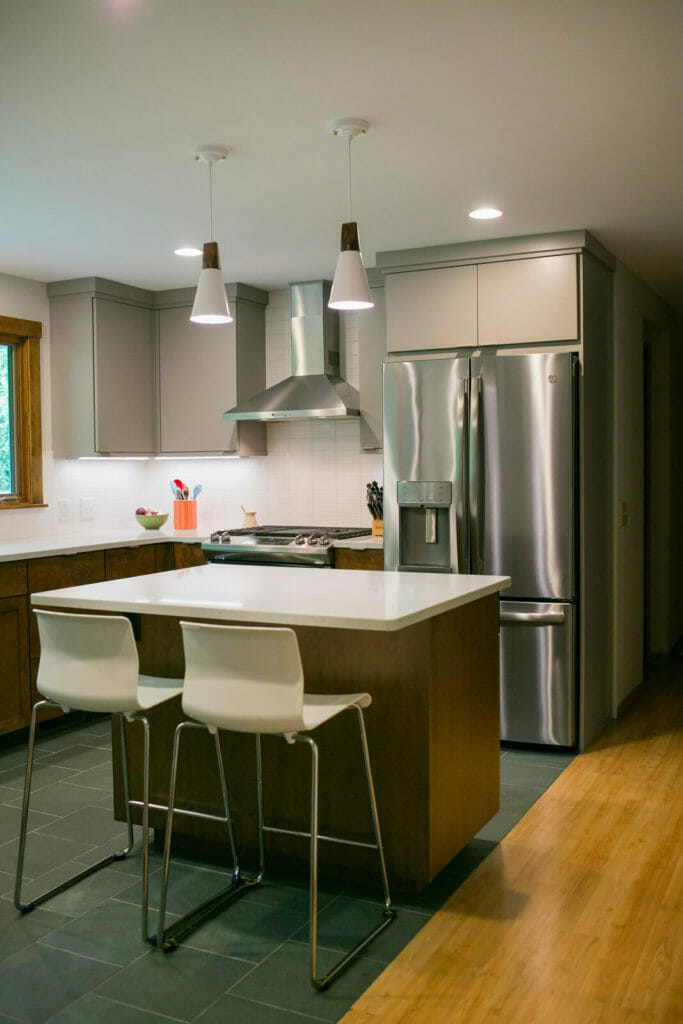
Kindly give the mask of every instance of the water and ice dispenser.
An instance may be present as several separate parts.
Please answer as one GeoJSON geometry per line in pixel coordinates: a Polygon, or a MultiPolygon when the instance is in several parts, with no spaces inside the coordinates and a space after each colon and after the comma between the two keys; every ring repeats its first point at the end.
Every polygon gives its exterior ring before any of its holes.
{"type": "Polygon", "coordinates": [[[399,569],[403,570],[451,572],[450,512],[452,501],[452,485],[450,481],[413,481],[401,480],[396,483],[399,514],[399,569]]]}

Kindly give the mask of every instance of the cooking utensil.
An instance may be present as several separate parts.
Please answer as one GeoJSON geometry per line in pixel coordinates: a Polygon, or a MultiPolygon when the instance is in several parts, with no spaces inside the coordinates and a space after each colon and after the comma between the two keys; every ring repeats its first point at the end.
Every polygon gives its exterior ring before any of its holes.
{"type": "Polygon", "coordinates": [[[199,484],[195,486],[193,490],[192,499],[195,500],[202,491],[203,489],[203,485],[199,484]]]}
{"type": "Polygon", "coordinates": [[[188,500],[189,496],[189,488],[185,485],[182,490],[182,496],[183,500],[188,500]]]}

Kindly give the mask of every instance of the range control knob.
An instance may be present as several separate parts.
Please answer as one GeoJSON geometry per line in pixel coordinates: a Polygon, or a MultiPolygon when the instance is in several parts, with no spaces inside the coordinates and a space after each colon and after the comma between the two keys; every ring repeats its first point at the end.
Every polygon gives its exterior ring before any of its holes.
{"type": "Polygon", "coordinates": [[[294,539],[294,543],[299,546],[306,544],[306,537],[302,534],[297,534],[294,539]]]}
{"type": "Polygon", "coordinates": [[[319,544],[319,539],[317,534],[311,534],[306,538],[307,544],[311,546],[315,546],[319,544]]]}
{"type": "Polygon", "coordinates": [[[318,537],[318,543],[322,546],[328,546],[331,542],[331,538],[326,534],[324,533],[318,537]]]}
{"type": "Polygon", "coordinates": [[[231,543],[231,537],[229,531],[222,531],[220,534],[220,542],[226,544],[231,543]]]}
{"type": "Polygon", "coordinates": [[[221,543],[221,532],[213,532],[210,536],[210,543],[221,543]]]}

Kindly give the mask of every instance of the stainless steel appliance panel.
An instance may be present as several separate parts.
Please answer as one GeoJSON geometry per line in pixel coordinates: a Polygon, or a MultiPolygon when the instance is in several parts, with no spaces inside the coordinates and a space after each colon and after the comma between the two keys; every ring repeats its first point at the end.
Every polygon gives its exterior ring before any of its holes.
{"type": "Polygon", "coordinates": [[[568,353],[532,353],[518,356],[484,355],[471,359],[469,457],[471,572],[511,576],[512,585],[506,596],[518,598],[573,600],[575,595],[574,534],[575,391],[574,376],[575,357],[568,353]]]}
{"type": "Polygon", "coordinates": [[[455,571],[467,571],[467,539],[465,519],[466,486],[465,447],[469,358],[457,358],[385,363],[383,379],[384,426],[386,442],[384,453],[384,546],[385,570],[397,570],[400,560],[398,483],[409,481],[453,481],[452,501],[448,514],[448,532],[451,539],[450,567],[455,571]]]}
{"type": "Polygon", "coordinates": [[[571,746],[575,741],[575,607],[568,603],[502,601],[500,605],[501,739],[514,742],[571,746]]]}

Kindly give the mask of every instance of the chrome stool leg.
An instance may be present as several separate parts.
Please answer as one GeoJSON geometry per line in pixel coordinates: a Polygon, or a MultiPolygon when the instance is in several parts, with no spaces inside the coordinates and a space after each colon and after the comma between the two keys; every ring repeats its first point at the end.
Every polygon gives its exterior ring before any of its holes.
{"type": "Polygon", "coordinates": [[[243,879],[240,872],[234,835],[234,831],[217,728],[186,720],[176,727],[173,750],[167,814],[162,881],[156,942],[166,952],[176,949],[179,943],[206,921],[213,917],[236,898],[242,895],[261,881],[261,876],[251,879],[243,879]],[[233,862],[233,873],[230,885],[174,922],[169,928],[165,927],[171,852],[173,819],[176,813],[227,824],[233,862]],[[198,728],[213,732],[224,811],[223,817],[175,807],[180,741],[184,728],[198,728]]]}
{"type": "Polygon", "coordinates": [[[61,708],[63,706],[50,700],[41,700],[35,704],[32,710],[27,757],[27,766],[22,808],[14,899],[15,908],[26,914],[48,899],[64,891],[101,868],[115,861],[125,859],[132,847],[133,836],[129,802],[126,803],[127,811],[129,845],[125,850],[110,854],[59,884],[28,901],[23,903],[21,894],[25,855],[35,741],[36,726],[39,712],[46,708],[61,708]]]}
{"type": "MultiPolygon", "coordinates": [[[[378,852],[385,904],[381,922],[327,972],[319,978],[317,967],[318,861],[319,819],[319,787],[318,748],[312,738],[305,734],[294,734],[292,739],[309,744],[312,759],[311,768],[310,883],[310,925],[311,983],[315,989],[321,991],[327,988],[355,959],[368,945],[392,923],[397,914],[391,906],[385,863],[378,818],[362,709],[354,704],[359,714],[361,741],[368,785],[375,838],[372,848],[376,848],[378,852]]],[[[328,836],[322,838],[348,845],[367,847],[371,844],[353,842],[328,836]]]]}
{"type": "Polygon", "coordinates": [[[373,826],[378,855],[386,911],[391,911],[392,916],[396,915],[392,909],[382,840],[380,828],[368,745],[363,712],[361,707],[355,705],[358,715],[361,742],[367,782],[373,826]]]}

